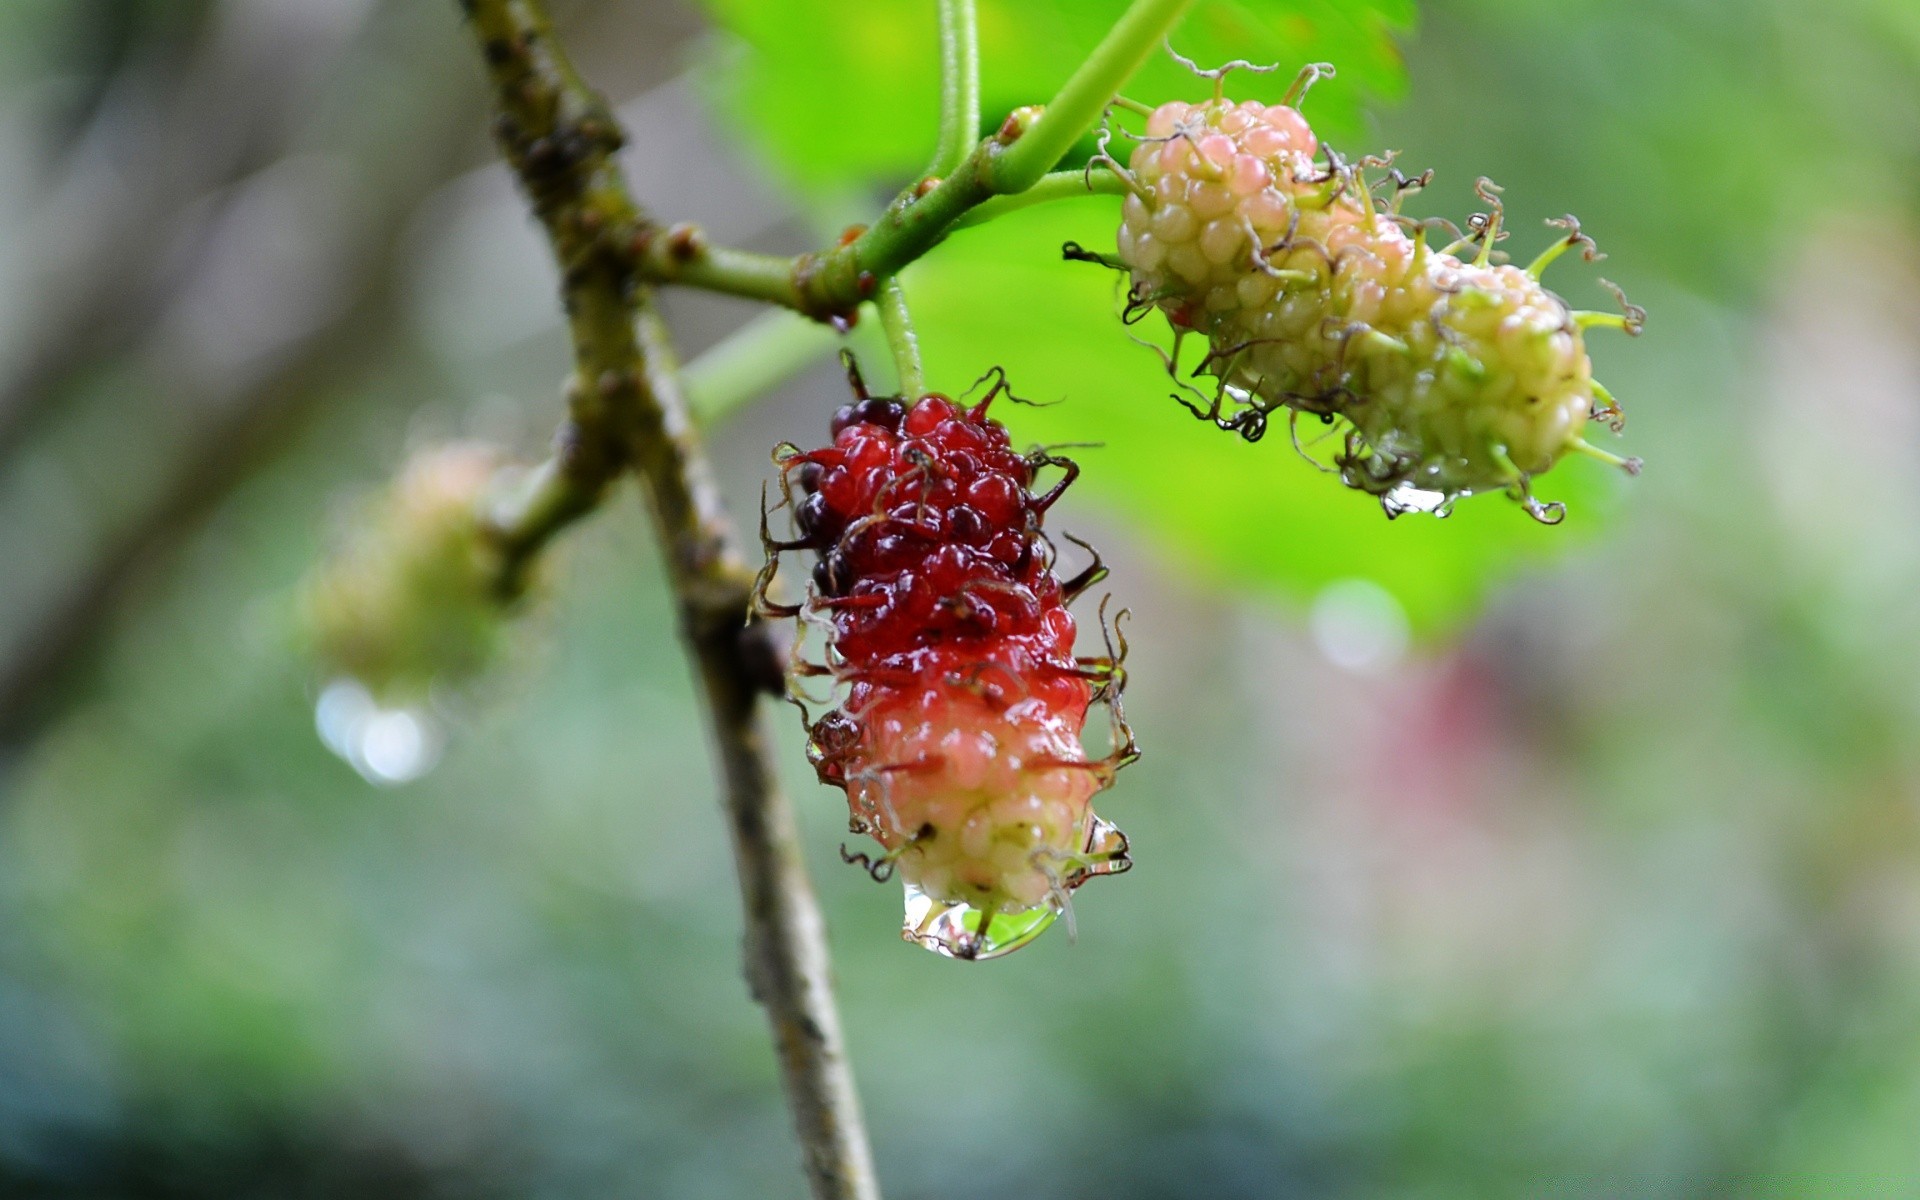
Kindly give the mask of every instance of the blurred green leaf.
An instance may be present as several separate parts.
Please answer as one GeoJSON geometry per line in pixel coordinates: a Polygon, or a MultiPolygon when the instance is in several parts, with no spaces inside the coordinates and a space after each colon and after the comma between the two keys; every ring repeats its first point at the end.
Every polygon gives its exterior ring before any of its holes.
{"type": "Polygon", "coordinates": [[[1568,209],[1580,216],[1611,258],[1604,273],[1629,285],[1658,274],[1747,303],[1777,280],[1781,260],[1767,248],[1793,242],[1836,207],[1898,217],[1912,208],[1912,180],[1920,160],[1920,14],[1912,0],[1850,0],[1814,6],[1792,0],[1760,0],[1733,8],[1718,0],[1675,0],[1656,6],[1624,6],[1611,0],[1465,0],[1430,9],[1411,63],[1413,103],[1396,110],[1386,124],[1407,168],[1441,167],[1441,195],[1427,200],[1457,208],[1471,203],[1468,183],[1482,172],[1506,185],[1511,229],[1568,209]]]}
{"type": "MultiPolygon", "coordinates": [[[[1584,461],[1565,461],[1537,485],[1543,498],[1567,500],[1572,514],[1565,526],[1542,528],[1500,495],[1468,498],[1446,521],[1421,513],[1389,521],[1375,500],[1349,489],[1296,456],[1282,427],[1254,445],[1189,417],[1171,398],[1172,386],[1153,352],[1129,340],[1132,332],[1166,344],[1167,330],[1156,315],[1129,331],[1118,320],[1113,277],[1095,267],[1061,262],[1060,244],[1071,239],[1094,245],[1110,239],[1118,202],[1099,197],[1027,210],[955,237],[907,274],[933,388],[959,391],[993,364],[1005,367],[1018,393],[1052,407],[1003,406],[996,412],[1020,438],[1043,442],[1100,442],[1102,447],[1073,453],[1085,470],[1077,487],[1107,503],[1172,556],[1214,581],[1257,587],[1302,599],[1336,579],[1363,578],[1379,583],[1401,600],[1415,629],[1432,632],[1464,616],[1501,574],[1520,560],[1566,547],[1594,525],[1609,487],[1602,470],[1584,461]]],[[[1301,426],[1303,443],[1323,431],[1316,422],[1301,426]]]]}
{"type": "MultiPolygon", "coordinates": [[[[814,191],[879,180],[897,181],[924,167],[935,140],[940,85],[933,0],[704,0],[704,6],[723,30],[708,83],[724,107],[795,183],[814,191]]],[[[1389,33],[1412,25],[1412,0],[1202,0],[1172,39],[1179,51],[1205,65],[1241,58],[1280,65],[1273,75],[1235,77],[1236,93],[1272,100],[1284,92],[1299,65],[1312,60],[1334,61],[1341,74],[1314,92],[1315,115],[1335,137],[1357,132],[1362,97],[1398,95],[1404,71],[1389,33]]],[[[1016,106],[1046,101],[1126,8],[1119,0],[1059,0],[1049,3],[984,0],[978,5],[984,119],[991,123],[1016,106]]],[[[1193,95],[1202,85],[1166,56],[1154,57],[1127,93],[1149,101],[1193,95]]]]}
{"type": "Polygon", "coordinates": [[[1772,1155],[1755,1174],[1755,1195],[1784,1197],[1825,1193],[1865,1197],[1912,1196],[1920,1189],[1920,1140],[1913,1135],[1920,1118],[1920,1062],[1916,1061],[1914,1028],[1909,1017],[1904,1027],[1862,1033],[1843,1042],[1782,1125],[1772,1155]]]}

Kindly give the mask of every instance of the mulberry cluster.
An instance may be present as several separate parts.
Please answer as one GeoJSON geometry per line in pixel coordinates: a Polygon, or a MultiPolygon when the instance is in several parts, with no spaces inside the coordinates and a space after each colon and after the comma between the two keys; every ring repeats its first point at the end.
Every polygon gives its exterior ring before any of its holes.
{"type": "Polygon", "coordinates": [[[1035,936],[1065,907],[1068,893],[1089,878],[1127,869],[1126,838],[1092,812],[1091,800],[1135,754],[1118,709],[1119,657],[1075,658],[1076,623],[1066,603],[1105,574],[1098,560],[1070,581],[1059,580],[1042,520],[1077,471],[1066,459],[1013,451],[1005,428],[985,414],[1004,380],[973,408],[934,393],[912,402],[868,395],[851,370],[859,398],[834,415],[832,444],[809,452],[786,446],[776,456],[799,537],[770,547],[760,593],[762,610],[825,627],[826,665],[798,664],[798,673],[832,678],[837,706],[810,726],[810,756],[822,780],[847,792],[852,830],[877,840],[882,856],[850,855],[882,879],[896,870],[909,889],[906,937],[952,957],[981,958],[1007,952],[1035,936]],[[779,606],[765,597],[781,551],[798,549],[817,553],[806,597],[799,605],[779,606]],[[1090,761],[1080,738],[1091,706],[1101,699],[1114,714],[1116,749],[1105,758],[1090,761]],[[1066,476],[1043,495],[1034,491],[1037,470],[1061,467],[1066,476]]]}
{"type": "Polygon", "coordinates": [[[1572,450],[1634,471],[1639,463],[1592,447],[1580,435],[1589,418],[1604,418],[1620,429],[1619,408],[1593,377],[1582,330],[1604,324],[1638,333],[1645,313],[1623,301],[1623,315],[1575,311],[1539,282],[1545,266],[1571,246],[1598,257],[1572,217],[1558,223],[1567,233],[1526,269],[1496,262],[1501,218],[1497,189],[1483,179],[1477,191],[1490,207],[1438,250],[1428,244],[1429,232],[1448,223],[1416,222],[1398,214],[1400,201],[1429,178],[1407,179],[1382,159],[1350,165],[1322,146],[1294,104],[1325,66],[1305,70],[1284,104],[1171,102],[1153,110],[1127,167],[1107,161],[1129,184],[1114,262],[1069,247],[1069,257],[1100,258],[1131,273],[1130,315],[1160,308],[1178,337],[1197,332],[1208,348],[1194,375],[1212,375],[1216,388],[1190,410],[1255,441],[1279,407],[1344,424],[1346,443],[1335,461],[1345,483],[1382,497],[1390,513],[1402,510],[1411,489],[1451,498],[1484,490],[1507,490],[1541,520],[1558,521],[1563,509],[1533,499],[1530,481],[1572,450]],[[1393,187],[1390,203],[1377,204],[1373,189],[1386,181],[1393,187]],[[1381,182],[1368,179],[1368,167],[1390,171],[1381,182]]]}

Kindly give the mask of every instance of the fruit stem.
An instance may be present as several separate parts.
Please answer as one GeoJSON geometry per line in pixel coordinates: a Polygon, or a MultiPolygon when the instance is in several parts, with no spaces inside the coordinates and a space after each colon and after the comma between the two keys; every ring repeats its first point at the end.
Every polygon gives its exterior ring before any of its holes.
{"type": "Polygon", "coordinates": [[[919,345],[902,285],[897,277],[889,277],[882,285],[874,302],[895,364],[900,394],[910,404],[925,394],[924,376],[919,345]]]}
{"type": "Polygon", "coordinates": [[[1526,272],[1536,280],[1541,278],[1548,267],[1561,256],[1575,243],[1571,239],[1563,238],[1554,242],[1543,251],[1525,268],[1526,272]]]}
{"type": "Polygon", "coordinates": [[[1496,444],[1489,447],[1489,456],[1492,462],[1507,475],[1507,490],[1517,498],[1526,498],[1529,482],[1529,476],[1519,469],[1504,446],[1496,444]]]}
{"type": "Polygon", "coordinates": [[[1136,186],[1111,170],[1066,170],[1048,173],[1031,187],[1017,194],[994,197],[972,208],[952,224],[953,229],[969,228],[986,223],[1013,211],[1052,201],[1092,195],[1125,195],[1136,186]]]}
{"type": "MultiPolygon", "coordinates": [[[[600,504],[612,472],[598,479],[583,479],[563,455],[555,455],[526,472],[505,498],[496,496],[490,488],[480,520],[481,537],[492,546],[487,585],[490,592],[501,604],[509,604],[522,595],[535,559],[560,532],[600,504]]],[[[564,443],[571,441],[564,427],[559,439],[564,443]]]]}
{"type": "Polygon", "coordinates": [[[1362,335],[1369,343],[1380,347],[1402,357],[1410,356],[1411,350],[1407,342],[1386,333],[1378,329],[1369,327],[1362,331],[1362,335]]]}
{"type": "Polygon", "coordinates": [[[1011,118],[999,132],[956,158],[954,141],[977,116],[978,96],[969,63],[977,67],[977,42],[970,37],[971,2],[957,0],[942,5],[943,55],[942,135],[935,164],[955,161],[950,170],[932,173],[901,193],[875,222],[853,239],[825,251],[780,258],[711,245],[690,225],[663,229],[629,211],[622,214],[632,242],[625,258],[635,275],[648,282],[684,284],[786,306],[822,322],[844,323],[884,280],[927,252],[974,209],[997,196],[1015,196],[1037,186],[1077,140],[1098,126],[1119,91],[1195,0],[1135,0],[1100,44],[1031,122],[1011,118]]]}
{"type": "Polygon", "coordinates": [[[831,328],[781,308],[763,312],[696,357],[681,373],[692,410],[706,422],[722,418],[746,402],[774,388],[814,362],[827,357],[845,341],[831,328]]]}
{"type": "Polygon", "coordinates": [[[1330,62],[1307,63],[1300,71],[1283,96],[1281,104],[1298,110],[1302,106],[1310,89],[1321,79],[1333,79],[1336,75],[1336,70],[1330,62]]]}
{"type": "Polygon", "coordinates": [[[1611,418],[1610,422],[1617,433],[1623,427],[1624,415],[1617,400],[1606,386],[1595,378],[1589,381],[1590,390],[1598,405],[1594,414],[1596,419],[1611,418]]]}
{"type": "Polygon", "coordinates": [[[941,67],[941,118],[936,154],[924,175],[931,178],[943,178],[958,168],[979,140],[980,115],[978,41],[974,0],[939,0],[941,67]]]}
{"type": "Polygon", "coordinates": [[[1039,119],[994,161],[989,177],[995,193],[1019,193],[1036,184],[1061,158],[1076,141],[1097,125],[1116,94],[1159,46],[1190,7],[1194,0],[1136,0],[1045,108],[1039,119]]]}

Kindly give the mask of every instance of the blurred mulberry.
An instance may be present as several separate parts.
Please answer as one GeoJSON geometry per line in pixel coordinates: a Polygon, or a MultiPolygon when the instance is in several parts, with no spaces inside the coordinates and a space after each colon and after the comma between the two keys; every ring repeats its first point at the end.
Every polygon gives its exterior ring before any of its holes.
{"type": "Polygon", "coordinates": [[[499,599],[490,591],[498,553],[481,529],[481,504],[502,459],[492,448],[474,443],[458,443],[427,450],[410,459],[388,490],[366,504],[360,518],[305,583],[301,612],[314,654],[330,674],[356,679],[382,702],[407,702],[422,699],[435,681],[475,676],[494,657],[500,642],[499,599]]]}

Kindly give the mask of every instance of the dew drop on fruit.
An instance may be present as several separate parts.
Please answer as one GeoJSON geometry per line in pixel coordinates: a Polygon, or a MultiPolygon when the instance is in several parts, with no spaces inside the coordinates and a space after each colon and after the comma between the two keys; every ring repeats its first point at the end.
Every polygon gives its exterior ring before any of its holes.
{"type": "Polygon", "coordinates": [[[1094,813],[1090,813],[1091,822],[1084,861],[1079,867],[1074,884],[1096,876],[1123,873],[1131,868],[1132,863],[1128,855],[1129,841],[1118,826],[1094,813]]]}
{"type": "Polygon", "coordinates": [[[1001,957],[1031,942],[1056,921],[1064,906],[1059,897],[1052,898],[1025,912],[988,914],[963,902],[942,902],[929,896],[911,883],[904,884],[905,912],[902,937],[944,957],[973,961],[1001,957]]]}
{"type": "Polygon", "coordinates": [[[444,746],[444,732],[438,719],[424,707],[383,707],[364,685],[351,678],[336,679],[323,689],[315,705],[315,725],[323,744],[373,784],[392,787],[419,779],[437,764],[444,746]]]}
{"type": "Polygon", "coordinates": [[[1449,497],[1446,492],[1420,488],[1407,481],[1401,481],[1385,493],[1384,499],[1391,510],[1400,513],[1414,512],[1431,513],[1443,518],[1450,514],[1449,497]]]}
{"type": "Polygon", "coordinates": [[[1032,942],[1061,916],[1066,915],[1070,937],[1073,932],[1073,917],[1066,895],[1091,877],[1124,872],[1131,867],[1126,836],[1112,823],[1091,812],[1085,851],[1067,861],[1061,887],[1034,907],[1020,912],[987,914],[966,902],[946,902],[934,898],[909,881],[904,884],[905,908],[902,937],[944,957],[973,961],[1001,957],[1032,942]]]}

